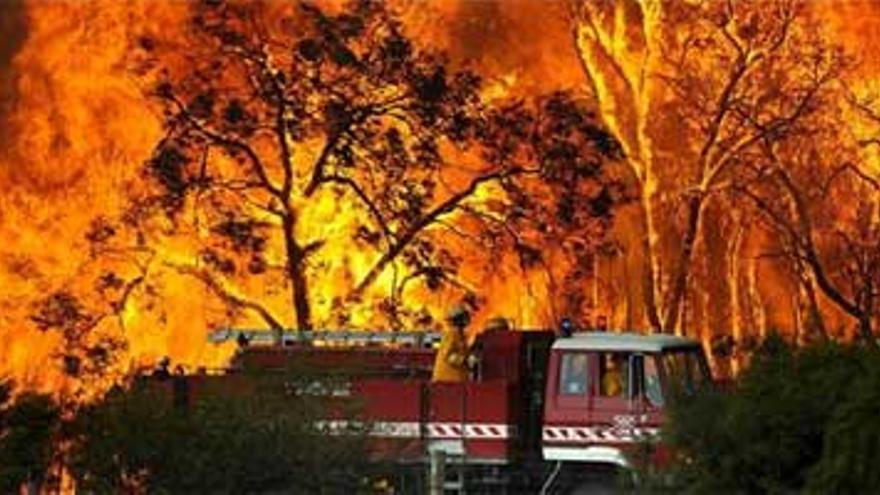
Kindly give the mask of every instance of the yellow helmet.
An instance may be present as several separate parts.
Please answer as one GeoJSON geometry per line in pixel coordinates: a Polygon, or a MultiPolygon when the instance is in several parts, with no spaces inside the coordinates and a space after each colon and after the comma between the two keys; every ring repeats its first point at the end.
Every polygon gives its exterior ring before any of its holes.
{"type": "Polygon", "coordinates": [[[455,305],[448,311],[447,316],[447,322],[454,326],[459,327],[463,327],[467,326],[470,321],[470,315],[466,308],[461,305],[455,305]]]}
{"type": "Polygon", "coordinates": [[[510,330],[510,324],[508,319],[500,316],[496,316],[489,319],[485,326],[485,331],[498,330],[510,330]]]}

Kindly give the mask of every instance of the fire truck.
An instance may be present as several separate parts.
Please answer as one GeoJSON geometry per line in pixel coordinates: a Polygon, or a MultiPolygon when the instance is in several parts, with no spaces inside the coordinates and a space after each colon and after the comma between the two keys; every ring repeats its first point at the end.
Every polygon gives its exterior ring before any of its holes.
{"type": "MultiPolygon", "coordinates": [[[[314,371],[344,369],[357,370],[342,383],[336,383],[327,395],[356,399],[360,405],[356,420],[367,423],[371,449],[378,458],[396,463],[398,493],[418,493],[426,489],[429,475],[443,484],[435,493],[580,493],[577,487],[589,487],[597,473],[626,472],[636,452],[649,452],[655,462],[662,462],[663,449],[658,437],[666,406],[674,390],[693,390],[712,383],[702,347],[694,340],[665,334],[645,335],[621,332],[576,332],[564,336],[555,331],[527,330],[490,330],[478,335],[471,347],[480,357],[469,379],[463,382],[433,382],[430,378],[440,334],[427,332],[274,332],[230,329],[212,332],[210,339],[215,342],[238,341],[239,347],[223,376],[196,373],[182,376],[176,390],[194,393],[204,381],[289,369],[291,362],[314,371]]],[[[342,426],[353,418],[329,417],[322,421],[324,427],[342,426]]]]}

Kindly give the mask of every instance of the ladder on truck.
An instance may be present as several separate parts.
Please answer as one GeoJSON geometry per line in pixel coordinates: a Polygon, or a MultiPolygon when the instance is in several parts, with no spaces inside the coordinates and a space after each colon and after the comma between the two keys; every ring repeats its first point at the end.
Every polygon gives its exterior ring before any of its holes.
{"type": "Polygon", "coordinates": [[[466,495],[466,466],[467,462],[466,457],[463,453],[455,453],[449,452],[443,449],[438,449],[430,451],[430,458],[428,488],[429,495],[466,495]]]}
{"type": "Polygon", "coordinates": [[[209,332],[208,341],[215,344],[244,341],[250,344],[275,345],[288,346],[306,344],[304,345],[350,346],[380,344],[408,346],[426,348],[432,347],[440,341],[442,333],[433,331],[385,331],[363,330],[323,330],[303,331],[288,329],[277,331],[266,329],[234,328],[223,328],[209,332]]]}
{"type": "Polygon", "coordinates": [[[464,383],[461,383],[461,404],[459,422],[461,438],[457,440],[453,439],[429,442],[428,446],[429,462],[429,495],[464,495],[468,494],[467,479],[468,470],[467,439],[467,390],[464,383]]]}
{"type": "Polygon", "coordinates": [[[447,455],[446,461],[447,465],[447,475],[444,480],[443,485],[444,495],[466,495],[466,466],[467,460],[465,454],[460,455],[447,455]]]}

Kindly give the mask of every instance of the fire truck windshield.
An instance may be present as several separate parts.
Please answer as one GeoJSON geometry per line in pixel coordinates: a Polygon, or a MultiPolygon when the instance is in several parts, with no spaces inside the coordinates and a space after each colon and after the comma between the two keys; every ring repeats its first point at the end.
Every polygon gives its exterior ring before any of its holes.
{"type": "Polygon", "coordinates": [[[690,394],[710,384],[708,368],[698,348],[694,349],[678,349],[664,352],[661,359],[667,381],[667,389],[674,394],[679,393],[690,394]]]}

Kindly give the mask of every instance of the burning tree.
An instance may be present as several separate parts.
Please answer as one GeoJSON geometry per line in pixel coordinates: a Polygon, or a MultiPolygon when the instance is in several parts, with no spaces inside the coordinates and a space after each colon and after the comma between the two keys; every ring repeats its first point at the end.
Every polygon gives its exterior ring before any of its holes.
{"type": "Polygon", "coordinates": [[[62,375],[70,379],[62,394],[62,406],[73,406],[90,395],[104,390],[119,378],[120,357],[129,345],[126,340],[127,316],[132,300],[139,299],[148,307],[156,302],[157,290],[151,281],[155,251],[148,248],[117,247],[108,241],[117,234],[106,218],[100,217],[93,220],[85,235],[90,249],[78,272],[78,277],[92,282],[87,290],[75,290],[68,284],[35,301],[31,309],[30,320],[40,331],[56,333],[60,338],[60,344],[53,354],[60,362],[62,375]]]}
{"type": "MultiPolygon", "coordinates": [[[[824,109],[844,66],[840,50],[826,43],[817,27],[810,20],[802,2],[783,0],[771,2],[710,2],[670,4],[659,2],[578,2],[575,6],[574,36],[588,79],[597,92],[604,120],[622,143],[640,199],[636,216],[637,246],[644,259],[640,280],[646,321],[654,328],[679,332],[687,307],[688,283],[692,276],[696,250],[702,245],[711,273],[729,263],[723,252],[729,247],[717,242],[722,254],[713,254],[711,241],[703,238],[709,213],[722,238],[749,223],[750,204],[730,192],[749,180],[749,165],[760,150],[784,146],[811,125],[811,116],[824,109]]],[[[739,273],[734,273],[721,293],[730,293],[731,302],[723,309],[735,334],[741,333],[739,273]]]]}
{"type": "Polygon", "coordinates": [[[391,12],[380,2],[356,1],[335,13],[304,3],[295,5],[204,2],[194,5],[185,40],[139,39],[137,69],[157,81],[151,94],[163,111],[165,135],[144,167],[145,190],[132,189],[132,208],[97,241],[105,251],[110,243],[128,244],[131,250],[159,256],[164,267],[197,279],[234,313],[251,312],[276,331],[288,326],[286,312],[292,310],[296,328],[312,329],[318,303],[343,324],[350,323],[349,308],[361,303],[378,281],[390,295],[379,304],[398,325],[403,298],[417,280],[428,292],[449,288],[476,305],[482,294],[460,276],[466,250],[481,249],[474,264],[491,273],[491,263],[513,254],[523,270],[544,269],[554,281],[561,269],[550,264],[551,254],[563,270],[574,270],[584,257],[603,242],[613,203],[620,197],[619,185],[603,174],[603,163],[618,156],[618,144],[595,120],[587,100],[568,93],[554,93],[526,101],[491,100],[482,93],[480,78],[471,71],[453,70],[445,56],[417,47],[391,12]],[[188,246],[170,256],[167,249],[177,242],[188,246]]]}
{"type": "MultiPolygon", "coordinates": [[[[752,178],[739,190],[756,205],[764,221],[778,235],[782,252],[814,301],[814,286],[840,311],[856,320],[858,337],[871,341],[876,322],[876,309],[880,295],[877,284],[880,279],[880,221],[877,216],[880,184],[869,170],[877,125],[880,121],[871,101],[850,96],[817,115],[809,126],[800,130],[787,145],[766,144],[747,168],[752,178]],[[849,115],[852,120],[862,118],[868,137],[854,139],[840,115],[849,115]]],[[[825,333],[825,325],[813,302],[814,329],[825,333]]]]}

